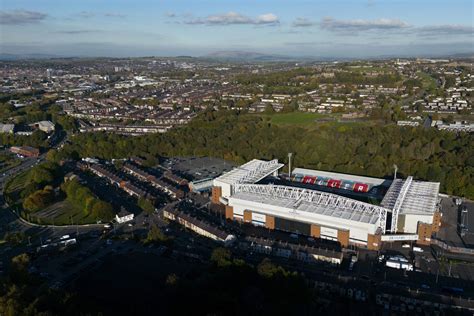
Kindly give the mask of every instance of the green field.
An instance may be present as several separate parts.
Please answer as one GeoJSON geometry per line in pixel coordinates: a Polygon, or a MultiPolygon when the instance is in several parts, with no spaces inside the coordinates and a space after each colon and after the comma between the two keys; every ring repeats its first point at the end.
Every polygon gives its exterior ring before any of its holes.
{"type": "Polygon", "coordinates": [[[2,172],[6,171],[6,170],[19,165],[21,162],[21,160],[16,158],[14,155],[6,154],[0,154],[0,172],[2,172]]]}
{"type": "Polygon", "coordinates": [[[268,118],[272,124],[283,126],[296,126],[308,128],[314,127],[327,126],[332,126],[348,128],[353,127],[372,125],[376,125],[379,123],[373,120],[361,119],[349,121],[340,120],[341,116],[340,114],[327,114],[315,113],[295,112],[290,113],[280,113],[269,115],[261,115],[264,117],[268,118]]]}
{"type": "Polygon", "coordinates": [[[428,74],[424,72],[418,72],[417,74],[422,82],[424,90],[433,90],[437,88],[436,80],[428,74]]]}
{"type": "Polygon", "coordinates": [[[5,195],[7,198],[8,202],[14,201],[18,201],[20,198],[20,194],[27,184],[28,176],[28,172],[24,172],[16,176],[7,183],[5,187],[5,195]]]}
{"type": "Polygon", "coordinates": [[[265,116],[269,117],[272,124],[281,125],[290,125],[307,126],[314,125],[318,119],[334,117],[330,114],[311,113],[299,112],[292,112],[290,113],[281,113],[270,115],[265,116]]]}
{"type": "MultiPolygon", "coordinates": [[[[71,224],[71,216],[73,224],[85,224],[96,223],[96,219],[85,214],[81,208],[66,200],[56,202],[42,210],[27,214],[24,211],[22,215],[29,221],[40,224],[66,225],[71,224]]],[[[18,175],[8,182],[5,189],[5,195],[10,205],[19,210],[23,210],[22,204],[23,200],[20,195],[22,190],[27,186],[28,172],[25,172],[18,175]]]]}
{"type": "Polygon", "coordinates": [[[371,72],[382,72],[387,73],[394,72],[393,69],[389,68],[390,67],[371,66],[366,66],[354,67],[348,66],[343,68],[345,69],[352,72],[361,72],[359,73],[366,72],[364,73],[371,72]]]}
{"type": "Polygon", "coordinates": [[[87,224],[96,223],[96,219],[90,216],[86,215],[82,209],[76,205],[72,203],[66,199],[67,200],[60,201],[53,204],[44,209],[34,213],[30,214],[30,220],[38,223],[52,225],[59,225],[82,224],[87,224]]]}

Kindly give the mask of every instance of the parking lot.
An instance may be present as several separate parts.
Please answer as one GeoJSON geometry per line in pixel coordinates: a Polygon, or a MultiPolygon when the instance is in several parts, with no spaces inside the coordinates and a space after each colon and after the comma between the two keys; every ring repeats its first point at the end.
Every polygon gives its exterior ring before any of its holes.
{"type": "Polygon", "coordinates": [[[464,200],[461,206],[460,205],[461,211],[461,215],[459,219],[459,224],[463,224],[465,227],[465,233],[461,237],[467,247],[474,248],[474,202],[470,201],[464,200]]]}
{"type": "Polygon", "coordinates": [[[173,157],[165,160],[162,164],[164,167],[172,170],[177,174],[194,181],[209,178],[214,178],[225,172],[229,171],[235,167],[234,163],[222,159],[209,157],[191,157],[187,158],[181,157],[173,157]]]}
{"type": "Polygon", "coordinates": [[[455,199],[451,198],[442,198],[441,202],[442,224],[440,230],[436,235],[437,238],[443,241],[447,244],[453,246],[460,247],[464,246],[463,242],[459,234],[458,228],[459,208],[455,203],[455,199]]]}

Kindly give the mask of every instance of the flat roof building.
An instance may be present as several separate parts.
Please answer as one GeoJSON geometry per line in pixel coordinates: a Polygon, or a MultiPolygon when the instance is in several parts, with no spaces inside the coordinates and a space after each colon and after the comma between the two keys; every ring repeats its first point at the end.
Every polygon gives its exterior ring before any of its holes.
{"type": "Polygon", "coordinates": [[[14,133],[15,124],[4,124],[0,123],[0,133],[7,133],[11,134],[14,133]]]}
{"type": "Polygon", "coordinates": [[[418,236],[418,241],[426,242],[439,224],[438,199],[439,183],[415,181],[410,176],[405,180],[389,180],[298,168],[295,169],[288,185],[275,185],[273,178],[263,179],[271,176],[278,177],[278,171],[283,165],[276,160],[264,161],[255,159],[213,180],[212,203],[225,205],[226,219],[236,220],[271,229],[276,229],[309,236],[337,241],[343,246],[351,244],[362,246],[372,249],[378,249],[382,241],[381,235],[390,234],[409,233],[411,238],[418,236]],[[379,206],[335,193],[315,189],[298,187],[297,182],[321,185],[339,189],[348,189],[357,192],[367,192],[373,188],[381,186],[388,190],[379,206]]]}
{"type": "Polygon", "coordinates": [[[40,130],[46,133],[49,133],[54,132],[55,128],[55,124],[50,121],[41,121],[34,123],[34,126],[40,130]]]}

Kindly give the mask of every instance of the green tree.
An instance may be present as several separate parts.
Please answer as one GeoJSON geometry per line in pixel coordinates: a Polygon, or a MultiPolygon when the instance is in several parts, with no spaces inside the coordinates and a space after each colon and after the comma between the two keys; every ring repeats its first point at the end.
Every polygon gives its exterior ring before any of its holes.
{"type": "Polygon", "coordinates": [[[29,211],[34,212],[46,207],[47,206],[53,202],[54,198],[54,192],[52,188],[50,187],[46,187],[42,190],[39,190],[35,192],[30,195],[23,201],[23,205],[24,209],[29,211]]]}
{"type": "Polygon", "coordinates": [[[100,200],[99,200],[93,205],[92,210],[92,214],[94,218],[97,218],[103,221],[109,221],[113,219],[114,218],[114,214],[113,209],[111,204],[100,200]]]}
{"type": "Polygon", "coordinates": [[[10,271],[10,278],[13,282],[18,284],[18,285],[27,283],[30,278],[28,271],[28,269],[30,262],[30,257],[25,253],[16,256],[12,258],[11,262],[10,271]]]}
{"type": "Polygon", "coordinates": [[[169,237],[164,234],[159,227],[155,226],[157,225],[153,223],[151,226],[149,231],[145,240],[145,243],[161,243],[169,241],[169,237]]]}
{"type": "Polygon", "coordinates": [[[153,203],[148,199],[141,197],[138,200],[138,206],[147,213],[150,214],[152,214],[153,213],[155,209],[153,203]]]}
{"type": "Polygon", "coordinates": [[[217,267],[221,267],[228,266],[232,264],[231,258],[231,254],[230,250],[221,247],[217,247],[212,251],[211,258],[211,262],[213,262],[217,267]]]}

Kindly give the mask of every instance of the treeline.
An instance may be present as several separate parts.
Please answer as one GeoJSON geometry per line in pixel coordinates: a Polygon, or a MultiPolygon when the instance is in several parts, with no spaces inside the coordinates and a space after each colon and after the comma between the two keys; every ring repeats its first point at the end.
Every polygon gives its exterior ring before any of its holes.
{"type": "Polygon", "coordinates": [[[399,74],[380,74],[376,76],[367,76],[360,72],[335,72],[334,78],[322,78],[321,81],[323,83],[328,83],[351,84],[356,85],[360,84],[377,85],[390,86],[394,86],[403,79],[399,74]]]}
{"type": "MultiPolygon", "coordinates": [[[[11,262],[9,265],[8,273],[3,274],[0,280],[0,315],[10,316],[19,315],[29,316],[38,315],[52,316],[57,315],[80,315],[76,312],[81,306],[82,302],[78,301],[74,296],[67,292],[50,289],[47,285],[45,281],[38,276],[29,272],[32,265],[30,257],[25,252],[12,258],[11,262]]],[[[84,314],[92,314],[84,312],[84,314]]]]}
{"type": "Polygon", "coordinates": [[[319,84],[337,84],[358,85],[362,84],[375,85],[383,85],[389,87],[393,87],[402,82],[403,77],[396,73],[384,73],[374,76],[366,76],[363,72],[353,71],[334,71],[334,77],[322,77],[311,68],[300,68],[296,69],[262,74],[239,75],[234,79],[239,83],[249,87],[249,91],[255,91],[255,85],[263,85],[263,93],[284,93],[294,95],[319,88],[319,84]],[[305,85],[301,85],[302,81],[305,85]]]}
{"type": "Polygon", "coordinates": [[[5,196],[10,203],[22,202],[23,209],[28,212],[35,212],[49,205],[54,201],[55,195],[53,188],[62,174],[60,167],[56,163],[50,162],[45,162],[35,166],[24,175],[24,179],[19,186],[15,184],[15,180],[11,182],[7,183],[5,190],[6,192],[5,196]]]}
{"type": "Polygon", "coordinates": [[[37,148],[47,147],[48,145],[47,138],[47,134],[39,130],[35,130],[31,136],[22,135],[18,135],[6,133],[0,133],[0,146],[29,146],[37,148]]]}
{"type": "Polygon", "coordinates": [[[56,104],[55,103],[56,99],[42,99],[42,100],[33,102],[27,106],[17,108],[13,105],[7,102],[1,103],[0,101],[0,123],[10,122],[19,125],[26,125],[45,120],[49,120],[56,124],[58,129],[73,130],[77,129],[75,118],[62,114],[62,107],[56,104]]]}
{"type": "Polygon", "coordinates": [[[459,134],[418,127],[378,126],[366,126],[346,124],[319,123],[308,129],[295,126],[280,126],[272,124],[270,118],[227,111],[212,112],[206,111],[185,127],[174,129],[164,134],[156,134],[139,137],[128,137],[102,133],[81,134],[72,138],[73,144],[66,147],[63,155],[86,157],[98,157],[107,159],[127,157],[135,155],[170,156],[208,156],[219,157],[241,163],[254,158],[269,159],[277,158],[286,162],[287,152],[293,152],[295,166],[377,177],[393,177],[393,164],[398,166],[399,174],[404,177],[411,175],[418,179],[441,182],[441,192],[474,198],[474,135],[463,133],[459,134]]]}
{"type": "Polygon", "coordinates": [[[48,161],[35,166],[27,172],[26,177],[26,181],[24,182],[24,186],[20,188],[18,193],[21,198],[25,198],[37,191],[41,191],[46,187],[55,184],[62,175],[61,167],[55,163],[48,161]]]}
{"type": "Polygon", "coordinates": [[[75,179],[68,181],[61,184],[61,189],[66,195],[68,200],[74,204],[81,207],[84,212],[86,216],[92,216],[92,217],[102,221],[109,221],[113,219],[114,215],[113,209],[111,204],[101,200],[95,196],[89,188],[82,185],[75,179]]]}
{"type": "MultiPolygon", "coordinates": [[[[183,267],[179,260],[170,262],[162,261],[159,272],[142,270],[132,276],[126,274],[124,282],[133,284],[135,290],[127,293],[114,288],[104,292],[102,279],[93,275],[80,278],[77,282],[79,299],[85,302],[80,308],[92,312],[101,312],[105,315],[138,315],[147,314],[158,309],[162,315],[319,315],[325,315],[331,310],[346,315],[349,311],[348,304],[325,304],[320,294],[316,294],[307,283],[303,275],[287,270],[267,259],[253,265],[232,256],[228,249],[218,248],[212,254],[211,263],[204,262],[194,266],[183,267]],[[150,279],[153,285],[161,289],[157,292],[148,286],[150,279]],[[131,305],[129,300],[137,303],[131,305]],[[153,300],[148,298],[153,294],[153,300]]],[[[125,257],[120,258],[119,268],[132,261],[125,257]]],[[[146,261],[150,260],[147,256],[146,261]]]]}
{"type": "Polygon", "coordinates": [[[30,212],[35,212],[44,208],[49,205],[53,202],[55,197],[53,188],[51,186],[47,186],[44,188],[36,191],[26,197],[23,202],[23,208],[30,212]]]}

